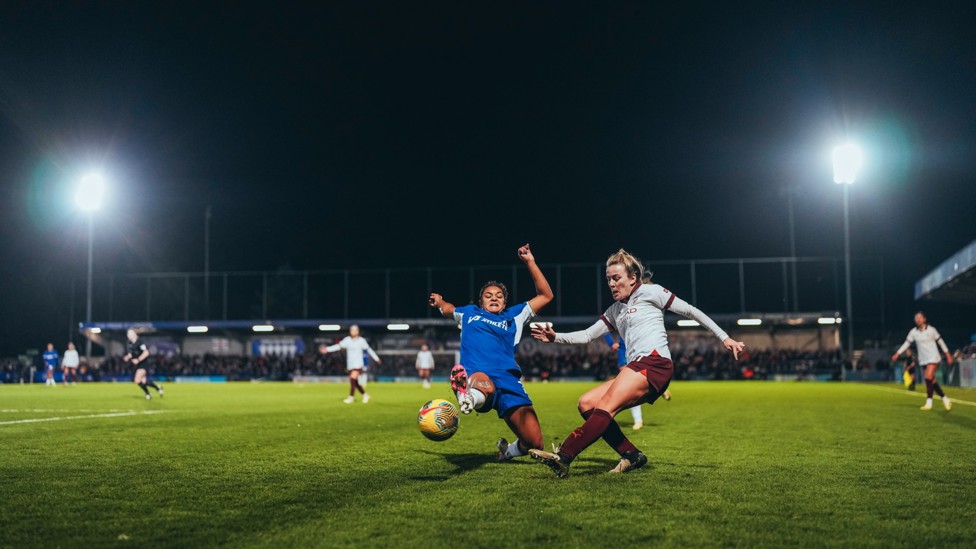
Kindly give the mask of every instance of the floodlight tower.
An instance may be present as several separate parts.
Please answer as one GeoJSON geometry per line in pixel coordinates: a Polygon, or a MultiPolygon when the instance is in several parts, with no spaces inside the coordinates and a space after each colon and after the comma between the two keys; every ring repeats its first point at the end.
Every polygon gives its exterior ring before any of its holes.
{"type": "MultiPolygon", "coordinates": [[[[105,188],[104,178],[99,174],[93,173],[81,178],[75,194],[75,201],[80,210],[86,213],[88,217],[88,249],[87,272],[86,323],[90,323],[92,319],[92,284],[93,262],[93,222],[94,214],[100,207],[104,196],[105,188]]],[[[89,334],[86,344],[86,357],[90,364],[91,352],[91,335],[89,334]]]]}
{"type": "MultiPolygon", "coordinates": [[[[862,154],[860,148],[856,145],[849,142],[834,148],[832,156],[833,164],[834,182],[843,186],[844,235],[845,247],[845,276],[847,327],[848,334],[847,357],[853,369],[853,320],[851,280],[850,239],[849,204],[849,188],[855,181],[862,162],[862,154]]],[[[846,378],[844,371],[842,367],[841,380],[846,378]]]]}

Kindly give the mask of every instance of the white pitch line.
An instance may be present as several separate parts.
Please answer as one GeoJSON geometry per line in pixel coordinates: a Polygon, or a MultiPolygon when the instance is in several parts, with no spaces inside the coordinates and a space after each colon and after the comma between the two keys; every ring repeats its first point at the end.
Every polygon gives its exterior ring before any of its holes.
{"type": "Polygon", "coordinates": [[[71,412],[91,413],[100,412],[112,413],[119,412],[131,412],[134,410],[114,409],[104,409],[100,410],[82,409],[0,409],[0,413],[48,413],[71,412]]]}
{"type": "MultiPolygon", "coordinates": [[[[910,391],[896,389],[874,385],[866,385],[866,386],[889,392],[901,394],[908,396],[915,396],[924,397],[925,393],[923,392],[918,393],[910,391]]],[[[950,397],[950,401],[954,404],[961,404],[971,406],[976,406],[976,402],[968,401],[950,397]]]]}
{"type": "Polygon", "coordinates": [[[145,411],[139,412],[133,411],[114,413],[59,417],[39,418],[28,419],[0,422],[0,425],[8,425],[30,423],[70,420],[94,418],[117,417],[140,415],[147,415],[165,413],[165,410],[159,410],[157,411],[145,411]]]}

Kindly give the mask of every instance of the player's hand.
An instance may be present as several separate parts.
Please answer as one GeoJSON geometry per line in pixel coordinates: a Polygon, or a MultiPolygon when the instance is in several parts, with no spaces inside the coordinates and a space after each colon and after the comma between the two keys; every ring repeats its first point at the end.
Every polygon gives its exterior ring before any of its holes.
{"type": "Polygon", "coordinates": [[[947,359],[947,365],[952,365],[953,363],[953,359],[951,355],[948,354],[946,355],[947,359]]]}
{"type": "Polygon", "coordinates": [[[381,365],[382,363],[383,362],[379,359],[376,359],[375,361],[377,365],[381,365]]]}
{"type": "Polygon", "coordinates": [[[530,249],[530,245],[528,243],[518,249],[518,253],[519,259],[526,263],[535,261],[534,257],[530,249]]]}
{"type": "Polygon", "coordinates": [[[320,344],[318,348],[318,352],[321,354],[325,354],[328,352],[327,349],[327,345],[324,344],[320,344]]]}
{"type": "Polygon", "coordinates": [[[139,360],[138,358],[133,358],[132,360],[132,364],[134,365],[138,365],[140,361],[139,360]]]}
{"type": "Polygon", "coordinates": [[[429,304],[432,308],[439,308],[443,305],[444,301],[441,295],[436,293],[431,293],[428,300],[429,304]]]}
{"type": "Polygon", "coordinates": [[[726,349],[732,351],[735,360],[738,360],[740,353],[744,350],[745,346],[744,342],[736,341],[731,338],[727,338],[722,342],[726,349]]]}
{"type": "Polygon", "coordinates": [[[533,338],[545,342],[553,343],[556,337],[556,334],[552,327],[547,325],[543,325],[543,327],[538,327],[532,328],[532,334],[533,338]]]}
{"type": "Polygon", "coordinates": [[[897,354],[893,354],[891,358],[891,361],[895,361],[897,360],[899,355],[896,353],[897,354]]]}
{"type": "Polygon", "coordinates": [[[615,351],[619,350],[620,346],[619,342],[615,342],[611,345],[611,349],[614,351],[615,351]]]}

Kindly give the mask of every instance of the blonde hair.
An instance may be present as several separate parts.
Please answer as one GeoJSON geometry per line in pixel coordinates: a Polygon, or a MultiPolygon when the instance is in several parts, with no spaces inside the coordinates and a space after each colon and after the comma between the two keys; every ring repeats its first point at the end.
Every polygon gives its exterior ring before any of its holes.
{"type": "Polygon", "coordinates": [[[622,248],[610,255],[606,261],[606,268],[615,265],[622,265],[625,269],[628,275],[635,275],[637,279],[644,283],[650,283],[653,271],[646,271],[640,260],[622,248]]]}

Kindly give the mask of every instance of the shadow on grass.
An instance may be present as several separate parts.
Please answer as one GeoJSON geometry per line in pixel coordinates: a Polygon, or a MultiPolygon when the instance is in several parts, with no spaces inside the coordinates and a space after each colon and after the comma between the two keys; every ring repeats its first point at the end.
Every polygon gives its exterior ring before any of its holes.
{"type": "Polygon", "coordinates": [[[496,456],[488,453],[446,454],[430,451],[423,451],[423,453],[433,456],[442,457],[456,469],[447,475],[436,475],[414,476],[408,477],[412,480],[425,481],[442,481],[447,480],[452,476],[477,469],[486,464],[497,462],[496,456]]]}
{"type": "Polygon", "coordinates": [[[972,430],[976,430],[976,419],[965,416],[953,411],[942,414],[943,421],[944,421],[972,430]]]}

